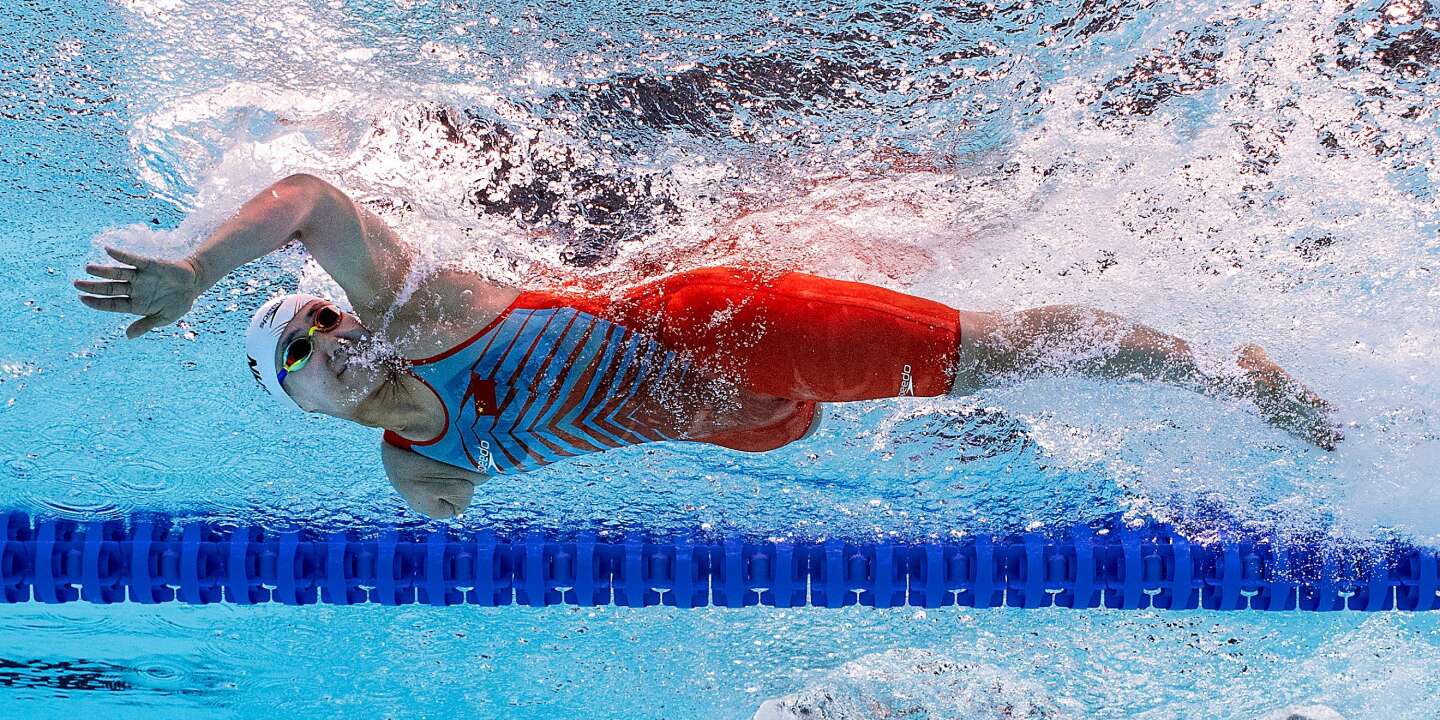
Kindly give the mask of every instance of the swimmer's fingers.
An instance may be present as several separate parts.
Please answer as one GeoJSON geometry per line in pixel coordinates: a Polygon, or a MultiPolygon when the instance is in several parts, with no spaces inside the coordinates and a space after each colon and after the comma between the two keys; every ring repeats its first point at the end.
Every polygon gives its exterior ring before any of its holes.
{"type": "Polygon", "coordinates": [[[94,295],[107,296],[130,296],[132,291],[131,283],[126,281],[105,281],[77,280],[72,284],[80,291],[94,295]]]}
{"type": "Polygon", "coordinates": [[[108,312],[127,313],[135,313],[132,300],[128,297],[100,297],[88,295],[80,295],[80,300],[86,305],[91,308],[108,312]]]}
{"type": "Polygon", "coordinates": [[[106,279],[127,282],[132,281],[136,273],[135,268],[118,266],[102,265],[93,263],[86,266],[86,272],[94,276],[106,279]]]}

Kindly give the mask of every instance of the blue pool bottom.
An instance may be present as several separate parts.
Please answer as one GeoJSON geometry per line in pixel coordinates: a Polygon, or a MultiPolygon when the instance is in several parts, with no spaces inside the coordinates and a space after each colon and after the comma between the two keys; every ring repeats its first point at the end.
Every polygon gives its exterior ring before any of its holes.
{"type": "Polygon", "coordinates": [[[689,538],[658,540],[636,533],[610,540],[585,531],[564,539],[532,530],[504,541],[489,531],[458,533],[443,526],[424,531],[228,528],[204,520],[149,517],[81,523],[62,519],[32,519],[22,512],[0,513],[0,603],[131,602],[334,604],[525,606],[571,605],[773,607],[966,607],[1352,611],[1435,610],[1440,589],[1440,563],[1435,550],[1388,543],[1346,553],[1331,547],[1285,544],[1274,538],[1225,537],[1200,544],[1159,523],[1133,527],[1118,521],[1009,536],[980,535],[954,542],[905,543],[706,541],[689,538]]]}

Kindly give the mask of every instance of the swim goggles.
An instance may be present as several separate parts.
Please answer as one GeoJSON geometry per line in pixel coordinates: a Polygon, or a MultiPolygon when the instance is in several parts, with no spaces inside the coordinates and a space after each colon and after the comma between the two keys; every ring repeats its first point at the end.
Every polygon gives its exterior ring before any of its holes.
{"type": "Polygon", "coordinates": [[[314,342],[311,337],[317,330],[326,332],[336,329],[344,316],[332,305],[326,304],[316,311],[312,325],[306,333],[295,338],[286,345],[283,360],[283,367],[277,373],[277,382],[282,383],[288,373],[299,370],[305,366],[314,352],[314,342]]]}

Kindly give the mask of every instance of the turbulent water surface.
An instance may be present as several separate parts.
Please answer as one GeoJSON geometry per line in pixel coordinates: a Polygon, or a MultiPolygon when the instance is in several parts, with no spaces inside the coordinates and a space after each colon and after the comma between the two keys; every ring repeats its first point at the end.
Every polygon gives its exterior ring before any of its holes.
{"type": "MultiPolygon", "coordinates": [[[[390,221],[431,268],[456,264],[505,282],[622,284],[671,270],[744,260],[874,283],[978,310],[1084,302],[1186,337],[1216,363],[1253,341],[1338,407],[1347,440],[1328,454],[1265,425],[1251,408],[1160,386],[1056,378],[955,398],[837,405],[816,437],[763,456],[671,443],[596,454],[485,485],[466,526],[735,531],[756,536],[913,538],[1074,522],[1119,513],[1166,518],[1205,533],[1218,518],[1271,532],[1440,541],[1440,212],[1437,207],[1440,11],[1433,2],[1008,2],[980,4],[319,2],[13,1],[0,10],[0,244],[12,261],[0,264],[0,506],[91,520],[147,509],[265,523],[281,518],[351,526],[417,522],[382,479],[375,431],[278,411],[251,384],[239,353],[246,319],[263,298],[290,288],[339,292],[296,248],[246,267],[203,296],[184,323],[126,342],[119,321],[78,305],[68,284],[105,242],[172,257],[192,247],[256,190],[293,171],[320,174],[390,221]]],[[[0,708],[186,718],[203,706],[237,718],[285,710],[305,716],[749,717],[765,698],[800,698],[853,718],[855,706],[910,717],[1258,717],[1296,703],[1322,703],[1346,717],[1431,718],[1440,703],[1440,625],[1427,618],[1108,613],[509,610],[62,607],[0,606],[0,708]]]]}

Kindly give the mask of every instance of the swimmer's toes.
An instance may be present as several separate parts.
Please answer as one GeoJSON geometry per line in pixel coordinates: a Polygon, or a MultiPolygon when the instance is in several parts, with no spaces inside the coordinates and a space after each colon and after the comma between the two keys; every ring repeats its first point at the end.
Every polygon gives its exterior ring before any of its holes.
{"type": "Polygon", "coordinates": [[[1316,445],[1327,451],[1334,451],[1340,442],[1344,440],[1344,436],[1338,426],[1330,425],[1326,425],[1316,429],[1317,431],[1311,441],[1316,445]]]}
{"type": "Polygon", "coordinates": [[[1340,425],[1333,420],[1333,408],[1307,403],[1301,406],[1301,411],[1293,415],[1298,422],[1296,426],[1302,438],[1313,444],[1326,450],[1334,450],[1344,437],[1340,430],[1340,425]]]}

